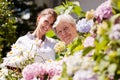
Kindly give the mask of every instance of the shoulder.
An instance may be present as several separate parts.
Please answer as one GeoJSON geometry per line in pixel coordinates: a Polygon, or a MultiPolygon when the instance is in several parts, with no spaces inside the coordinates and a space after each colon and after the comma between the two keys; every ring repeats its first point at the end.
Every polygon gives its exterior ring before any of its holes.
{"type": "Polygon", "coordinates": [[[27,35],[23,35],[25,36],[21,36],[17,39],[16,43],[21,43],[25,41],[28,41],[29,39],[27,35]]]}
{"type": "Polygon", "coordinates": [[[22,40],[28,37],[26,36],[28,35],[23,35],[25,36],[21,36],[17,39],[19,40],[22,40]]]}
{"type": "Polygon", "coordinates": [[[58,40],[53,38],[46,37],[46,44],[52,47],[53,47],[57,44],[55,43],[58,43],[58,40]]]}
{"type": "Polygon", "coordinates": [[[46,36],[46,40],[52,43],[57,43],[59,41],[57,39],[51,38],[46,36]]]}

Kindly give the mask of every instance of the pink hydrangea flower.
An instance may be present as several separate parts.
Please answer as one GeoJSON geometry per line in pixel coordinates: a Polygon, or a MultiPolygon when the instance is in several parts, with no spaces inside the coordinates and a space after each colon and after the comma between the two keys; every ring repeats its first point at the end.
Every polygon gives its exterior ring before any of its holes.
{"type": "Polygon", "coordinates": [[[108,19],[113,15],[112,8],[110,2],[110,0],[108,0],[106,1],[99,6],[97,8],[95,12],[95,17],[98,22],[100,22],[104,19],[108,19]]]}
{"type": "Polygon", "coordinates": [[[45,77],[49,78],[47,79],[49,80],[53,77],[57,75],[61,75],[60,74],[62,70],[61,64],[60,66],[58,63],[50,62],[48,63],[43,63],[45,64],[41,63],[34,63],[25,67],[22,72],[23,78],[26,80],[31,80],[35,78],[35,77],[40,79],[41,80],[45,80],[45,77]]]}
{"type": "MultiPolygon", "coordinates": [[[[89,47],[89,46],[93,47],[94,45],[95,38],[90,36],[88,36],[84,41],[83,43],[84,47],[89,47]]],[[[94,50],[90,51],[87,55],[88,56],[92,56],[94,54],[94,50]]]]}

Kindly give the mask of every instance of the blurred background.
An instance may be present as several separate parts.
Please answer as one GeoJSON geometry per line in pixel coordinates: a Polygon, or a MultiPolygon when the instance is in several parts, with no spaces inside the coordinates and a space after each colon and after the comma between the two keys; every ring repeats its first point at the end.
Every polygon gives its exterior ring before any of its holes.
{"type": "MultiPolygon", "coordinates": [[[[65,0],[0,0],[0,58],[5,57],[7,52],[10,51],[11,47],[11,46],[17,39],[19,37],[26,34],[29,31],[31,31],[35,29],[36,25],[35,24],[38,11],[39,12],[44,9],[49,7],[50,8],[54,8],[60,5],[61,5],[67,1],[65,0]]],[[[98,5],[99,5],[106,0],[68,0],[72,2],[74,2],[72,1],[77,2],[77,5],[80,6],[81,6],[82,11],[85,12],[91,9],[96,9],[98,5]]]]}

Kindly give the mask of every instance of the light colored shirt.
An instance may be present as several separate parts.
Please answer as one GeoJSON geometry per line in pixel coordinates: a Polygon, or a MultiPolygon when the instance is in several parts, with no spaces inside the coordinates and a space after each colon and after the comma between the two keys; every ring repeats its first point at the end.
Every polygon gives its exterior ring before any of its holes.
{"type": "Polygon", "coordinates": [[[42,40],[39,40],[34,37],[29,31],[26,35],[19,38],[18,39],[15,44],[19,45],[20,44],[29,50],[32,50],[30,51],[34,52],[38,54],[36,60],[40,62],[40,61],[52,59],[53,61],[55,58],[55,53],[53,47],[54,49],[54,45],[58,42],[56,40],[48,37],[45,37],[45,39],[42,43],[42,40]]]}
{"type": "Polygon", "coordinates": [[[29,32],[25,35],[20,37],[19,37],[15,44],[12,45],[11,51],[7,53],[7,55],[4,59],[4,61],[2,65],[2,66],[6,66],[7,64],[7,66],[16,67],[22,68],[22,64],[23,65],[25,64],[26,66],[26,64],[25,61],[30,59],[34,58],[34,61],[37,62],[43,63],[47,60],[55,60],[55,57],[54,46],[57,42],[57,40],[47,37],[46,36],[44,41],[43,41],[36,38],[29,32]]]}

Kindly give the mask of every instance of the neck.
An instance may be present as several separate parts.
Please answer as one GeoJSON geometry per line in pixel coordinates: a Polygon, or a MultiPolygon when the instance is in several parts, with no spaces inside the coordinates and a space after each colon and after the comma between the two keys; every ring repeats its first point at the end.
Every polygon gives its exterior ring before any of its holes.
{"type": "Polygon", "coordinates": [[[70,43],[74,42],[78,37],[78,34],[75,34],[72,39],[70,43]]]}
{"type": "Polygon", "coordinates": [[[34,36],[39,39],[43,40],[44,42],[45,38],[45,35],[42,35],[39,31],[35,30],[32,34],[34,36]]]}

